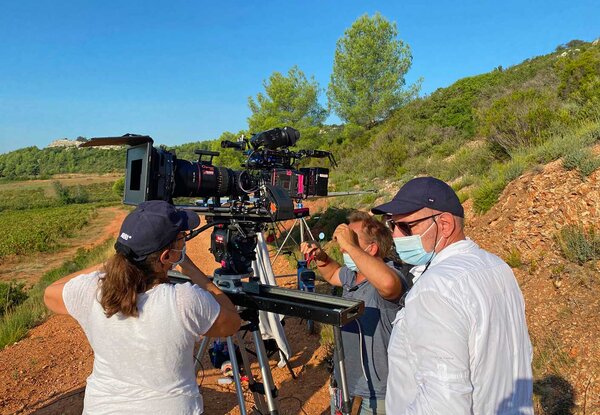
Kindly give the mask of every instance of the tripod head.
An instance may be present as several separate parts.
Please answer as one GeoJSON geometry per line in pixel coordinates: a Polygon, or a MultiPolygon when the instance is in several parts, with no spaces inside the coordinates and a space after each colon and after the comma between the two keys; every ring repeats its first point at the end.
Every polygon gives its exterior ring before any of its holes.
{"type": "Polygon", "coordinates": [[[214,271],[214,283],[222,290],[226,292],[236,292],[242,289],[241,279],[249,277],[249,281],[258,283],[258,276],[254,276],[252,264],[256,259],[257,233],[263,232],[264,224],[250,221],[242,221],[231,218],[215,223],[211,237],[211,246],[210,250],[216,261],[222,266],[214,271]]]}

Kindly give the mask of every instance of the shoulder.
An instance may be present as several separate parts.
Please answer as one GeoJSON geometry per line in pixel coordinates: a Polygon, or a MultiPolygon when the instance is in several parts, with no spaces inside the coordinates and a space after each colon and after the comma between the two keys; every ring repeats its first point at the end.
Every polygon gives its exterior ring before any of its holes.
{"type": "Polygon", "coordinates": [[[201,288],[198,285],[188,282],[180,284],[165,284],[168,288],[168,289],[173,291],[177,297],[179,301],[184,302],[191,302],[195,303],[209,297],[212,298],[209,292],[201,288]]]}
{"type": "Polygon", "coordinates": [[[80,291],[90,289],[97,289],[100,280],[105,274],[100,271],[96,271],[86,274],[82,274],[70,280],[66,283],[64,288],[64,292],[75,291],[80,291]]]}
{"type": "Polygon", "coordinates": [[[443,251],[439,254],[440,258],[434,259],[431,266],[422,276],[414,288],[415,293],[427,291],[434,291],[443,296],[448,296],[455,297],[458,292],[465,292],[471,289],[472,276],[479,274],[483,274],[499,269],[503,272],[512,274],[507,264],[501,259],[495,255],[481,248],[471,240],[464,240],[456,243],[447,248],[448,252],[443,251]]]}

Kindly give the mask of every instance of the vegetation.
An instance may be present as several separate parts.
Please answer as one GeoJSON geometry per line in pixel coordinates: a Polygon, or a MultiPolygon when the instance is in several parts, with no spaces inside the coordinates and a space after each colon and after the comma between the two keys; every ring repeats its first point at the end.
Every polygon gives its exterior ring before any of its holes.
{"type": "MultiPolygon", "coordinates": [[[[481,214],[493,206],[507,184],[528,169],[564,157],[566,168],[576,168],[584,178],[600,167],[600,162],[588,149],[600,140],[600,108],[593,93],[600,82],[600,45],[583,42],[575,49],[566,47],[555,53],[530,59],[511,68],[499,68],[489,73],[462,79],[447,88],[440,89],[428,96],[413,101],[398,109],[385,121],[368,130],[350,124],[328,132],[328,139],[340,161],[340,167],[332,172],[331,178],[336,190],[373,188],[375,179],[402,183],[417,175],[433,175],[451,183],[462,199],[472,198],[475,210],[481,214]]],[[[361,204],[360,198],[354,198],[352,204],[361,204]]],[[[341,204],[347,201],[331,199],[334,203],[341,204]]]]}
{"type": "Polygon", "coordinates": [[[600,258],[600,235],[596,233],[595,228],[586,229],[578,225],[567,225],[561,229],[556,238],[560,248],[565,258],[574,263],[581,265],[591,260],[600,258]]]}
{"type": "Polygon", "coordinates": [[[21,282],[14,281],[8,282],[0,282],[0,316],[4,315],[5,313],[21,303],[28,297],[24,289],[25,283],[21,282]]]}
{"type": "Polygon", "coordinates": [[[414,97],[418,91],[418,85],[403,91],[405,83],[404,77],[413,62],[409,46],[399,39],[396,22],[390,22],[377,12],[373,17],[364,15],[357,19],[337,42],[332,73],[328,93],[330,107],[345,121],[366,127],[371,127],[388,117],[392,111],[400,107],[414,97]]]}
{"type": "Polygon", "coordinates": [[[267,81],[262,82],[266,93],[258,93],[255,101],[251,96],[248,100],[248,105],[252,113],[248,120],[250,132],[257,132],[286,125],[293,126],[300,131],[303,136],[314,134],[314,128],[322,125],[328,112],[318,103],[318,97],[320,90],[318,83],[312,77],[309,81],[301,70],[296,66],[289,70],[287,76],[275,71],[267,81]]]}
{"type": "Polygon", "coordinates": [[[3,237],[0,241],[0,258],[13,254],[20,255],[51,250],[60,246],[62,240],[73,235],[75,231],[86,225],[96,212],[94,206],[76,205],[54,207],[42,209],[33,209],[21,211],[8,211],[0,212],[0,227],[4,232],[3,237]]]}
{"type": "Polygon", "coordinates": [[[36,209],[50,207],[57,207],[63,205],[87,203],[118,203],[120,199],[119,195],[113,191],[113,183],[109,182],[93,183],[85,185],[78,185],[66,186],[57,181],[54,181],[51,188],[38,187],[18,189],[0,189],[0,212],[8,210],[15,210],[36,209]]]}
{"type": "Polygon", "coordinates": [[[12,308],[0,318],[0,350],[24,337],[29,329],[33,327],[47,317],[50,313],[43,303],[43,295],[45,288],[53,282],[65,276],[101,262],[107,258],[112,249],[115,240],[108,240],[102,244],[89,250],[80,249],[72,260],[67,261],[61,266],[44,274],[38,283],[27,292],[28,298],[17,306],[12,308]]]}
{"type": "Polygon", "coordinates": [[[98,173],[121,172],[125,165],[125,151],[93,148],[46,148],[41,150],[36,147],[29,147],[0,155],[0,178],[5,178],[13,180],[31,178],[49,178],[52,174],[71,173],[98,173]]]}
{"type": "MultiPolygon", "coordinates": [[[[462,79],[425,97],[409,100],[413,89],[404,90],[404,75],[410,66],[411,59],[409,47],[397,39],[396,25],[377,14],[373,17],[361,16],[338,42],[332,80],[328,90],[329,104],[347,124],[340,126],[320,126],[325,112],[316,99],[319,86],[295,66],[286,74],[275,73],[264,83],[265,91],[248,100],[252,113],[249,122],[252,131],[290,123],[303,132],[298,148],[332,149],[340,165],[330,173],[331,190],[371,189],[385,182],[395,188],[411,178],[420,175],[432,175],[451,183],[462,200],[471,199],[476,212],[484,213],[495,204],[507,184],[528,169],[562,158],[565,168],[578,170],[584,180],[600,166],[600,159],[589,150],[600,139],[600,45],[578,41],[559,46],[555,52],[530,59],[510,68],[499,67],[488,73],[462,79]],[[382,68],[396,68],[389,72],[377,72],[382,68]]],[[[87,172],[122,171],[124,152],[98,149],[39,149],[31,147],[0,156],[0,180],[37,177],[59,172],[87,172]]],[[[235,141],[248,131],[223,132],[218,139],[186,144],[170,148],[181,159],[196,160],[195,149],[214,150],[222,154],[213,161],[218,165],[239,169],[244,156],[240,151],[219,148],[222,139],[235,141]]],[[[8,203],[0,198],[0,210],[5,210],[8,204],[26,206],[25,198],[36,199],[31,205],[40,208],[54,206],[55,201],[44,200],[39,190],[37,196],[12,194],[8,203]]],[[[73,188],[66,195],[55,189],[64,204],[90,200],[96,192],[73,188]]],[[[376,200],[374,194],[343,199],[332,199],[333,203],[365,207],[376,200]]],[[[323,165],[323,159],[308,162],[323,165]]],[[[121,192],[119,184],[112,195],[121,192]]]]}

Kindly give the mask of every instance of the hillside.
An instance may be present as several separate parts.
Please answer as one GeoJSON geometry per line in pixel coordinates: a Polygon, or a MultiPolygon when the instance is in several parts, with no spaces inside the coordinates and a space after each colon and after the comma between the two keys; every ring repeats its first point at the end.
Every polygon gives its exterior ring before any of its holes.
{"type": "MultiPolygon", "coordinates": [[[[533,362],[536,397],[536,414],[587,414],[600,413],[600,384],[596,379],[600,371],[600,345],[597,334],[600,329],[600,282],[598,278],[599,256],[581,263],[567,259],[561,247],[559,235],[566,226],[575,225],[590,229],[600,216],[600,169],[583,179],[578,172],[565,169],[562,159],[521,175],[509,184],[501,194],[499,203],[483,215],[474,214],[472,201],[465,202],[467,221],[467,235],[483,247],[502,257],[512,266],[525,297],[527,320],[534,348],[533,362]]],[[[30,332],[27,338],[0,351],[0,413],[36,413],[42,406],[51,405],[40,413],[60,413],[70,407],[74,414],[81,407],[83,386],[91,368],[92,353],[81,330],[71,318],[55,316],[30,332]]],[[[276,358],[270,362],[283,398],[282,407],[288,413],[321,413],[327,408],[327,373],[323,362],[327,352],[317,337],[306,336],[304,324],[291,318],[286,327],[286,332],[294,347],[293,367],[299,378],[293,381],[286,370],[276,367],[276,358]]],[[[220,374],[204,361],[205,369],[201,382],[212,414],[236,414],[234,387],[215,384],[220,374]]],[[[208,273],[211,269],[212,260],[208,252],[208,233],[190,242],[190,253],[208,273]]],[[[280,260],[278,273],[289,272],[280,260]]],[[[288,281],[285,286],[294,287],[293,281],[288,281]]],[[[593,151],[600,152],[599,145],[593,151]]]]}
{"type": "MultiPolygon", "coordinates": [[[[482,216],[473,215],[473,207],[470,201],[465,204],[467,219],[468,235],[483,247],[504,258],[513,268],[525,298],[527,319],[534,350],[533,365],[536,391],[549,414],[583,414],[600,413],[600,384],[597,380],[600,373],[600,343],[597,338],[600,331],[600,240],[594,230],[600,215],[600,169],[584,180],[574,171],[565,170],[560,160],[521,176],[509,184],[500,196],[499,203],[482,216]],[[578,229],[570,243],[564,244],[567,229],[578,229]],[[590,246],[595,249],[590,259],[572,254],[583,254],[590,246]]],[[[594,151],[600,153],[600,145],[594,151]]]]}

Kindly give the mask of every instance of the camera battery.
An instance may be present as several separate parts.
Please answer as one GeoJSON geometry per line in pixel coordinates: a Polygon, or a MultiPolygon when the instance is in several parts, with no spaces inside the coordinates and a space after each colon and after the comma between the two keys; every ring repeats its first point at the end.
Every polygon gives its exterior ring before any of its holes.
{"type": "Polygon", "coordinates": [[[300,170],[303,175],[306,188],[305,192],[307,196],[327,196],[328,181],[329,175],[329,169],[325,168],[317,167],[311,167],[309,168],[301,168],[300,170]]]}

